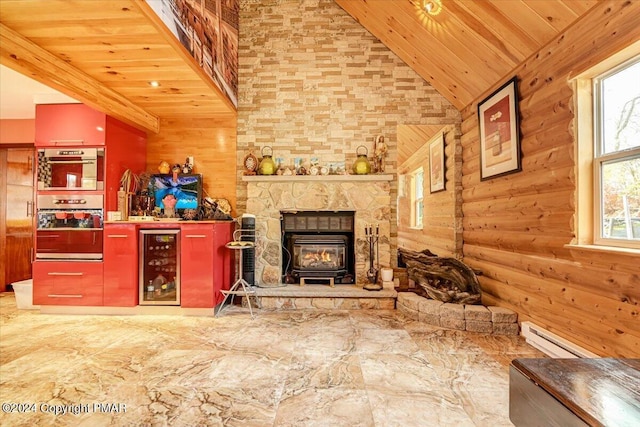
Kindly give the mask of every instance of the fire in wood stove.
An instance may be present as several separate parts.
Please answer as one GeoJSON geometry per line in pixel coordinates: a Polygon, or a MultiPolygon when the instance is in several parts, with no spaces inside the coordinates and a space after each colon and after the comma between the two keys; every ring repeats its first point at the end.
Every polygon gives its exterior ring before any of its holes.
{"type": "Polygon", "coordinates": [[[333,277],[346,274],[346,253],[347,237],[342,235],[293,235],[293,271],[296,276],[303,277],[307,276],[320,277],[333,277]]]}

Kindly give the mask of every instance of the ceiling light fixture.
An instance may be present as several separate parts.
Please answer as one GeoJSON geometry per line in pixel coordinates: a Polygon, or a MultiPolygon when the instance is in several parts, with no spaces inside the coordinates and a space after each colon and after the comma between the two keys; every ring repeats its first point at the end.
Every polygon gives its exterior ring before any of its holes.
{"type": "Polygon", "coordinates": [[[424,0],[423,3],[423,9],[429,14],[433,16],[435,16],[441,13],[443,8],[442,4],[442,0],[424,0]]]}
{"type": "Polygon", "coordinates": [[[159,87],[160,85],[160,83],[156,81],[150,81],[149,84],[150,86],[155,87],[159,87]]]}

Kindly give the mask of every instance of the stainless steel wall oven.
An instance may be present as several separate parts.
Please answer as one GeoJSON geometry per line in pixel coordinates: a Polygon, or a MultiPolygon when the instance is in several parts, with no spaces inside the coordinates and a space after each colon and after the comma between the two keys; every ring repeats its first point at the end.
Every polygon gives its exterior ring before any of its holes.
{"type": "Polygon", "coordinates": [[[98,260],[103,258],[103,195],[37,195],[37,204],[36,253],[36,259],[75,259],[98,260]]]}

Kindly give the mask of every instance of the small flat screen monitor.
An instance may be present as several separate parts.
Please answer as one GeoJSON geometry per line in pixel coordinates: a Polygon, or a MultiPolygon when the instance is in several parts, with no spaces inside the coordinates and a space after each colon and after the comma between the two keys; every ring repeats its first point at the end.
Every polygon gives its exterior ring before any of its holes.
{"type": "Polygon", "coordinates": [[[180,174],[174,181],[173,175],[167,174],[152,175],[149,185],[149,190],[155,199],[155,206],[164,209],[163,198],[168,194],[172,194],[176,197],[177,201],[175,209],[179,211],[186,209],[196,209],[200,206],[200,202],[202,195],[202,175],[198,174],[180,174]]]}

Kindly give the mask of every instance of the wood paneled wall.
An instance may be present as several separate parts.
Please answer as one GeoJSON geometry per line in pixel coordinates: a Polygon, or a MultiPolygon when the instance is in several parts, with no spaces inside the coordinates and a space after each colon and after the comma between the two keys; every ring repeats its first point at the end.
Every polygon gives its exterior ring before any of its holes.
{"type": "Polygon", "coordinates": [[[160,123],[160,133],[148,135],[147,152],[147,170],[153,173],[158,173],[157,168],[160,162],[164,160],[171,164],[178,163],[183,164],[188,156],[194,156],[194,173],[203,174],[204,190],[211,198],[224,198],[229,200],[233,209],[232,213],[235,217],[236,197],[236,119],[231,117],[220,119],[163,119],[160,123]]]}
{"type": "Polygon", "coordinates": [[[428,249],[437,255],[462,258],[462,216],[460,199],[461,195],[462,159],[460,141],[460,129],[458,125],[450,125],[434,130],[434,126],[416,126],[400,125],[398,131],[400,146],[421,140],[423,145],[417,146],[413,154],[399,166],[399,174],[405,174],[404,190],[398,198],[398,247],[416,250],[428,249]],[[446,176],[445,191],[430,194],[429,167],[429,142],[438,132],[443,132],[445,143],[445,159],[446,176]],[[411,192],[409,174],[422,166],[424,174],[423,202],[424,206],[423,229],[411,228],[411,192]]]}
{"type": "MultiPolygon", "coordinates": [[[[486,181],[480,181],[477,105],[490,91],[464,110],[462,129],[463,165],[464,262],[485,272],[480,278],[484,303],[508,307],[517,311],[521,320],[530,320],[600,355],[626,357],[640,357],[640,281],[640,256],[572,251],[565,246],[575,239],[574,103],[573,91],[569,79],[623,48],[640,39],[640,2],[610,0],[601,2],[577,23],[516,69],[520,101],[522,156],[522,172],[486,181]]],[[[497,81],[494,89],[503,83],[497,81]]]]}

